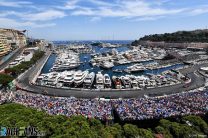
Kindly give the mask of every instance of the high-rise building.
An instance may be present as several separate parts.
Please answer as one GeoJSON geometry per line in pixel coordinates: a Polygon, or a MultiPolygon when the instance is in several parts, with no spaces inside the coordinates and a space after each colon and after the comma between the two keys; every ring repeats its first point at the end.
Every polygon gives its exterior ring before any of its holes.
{"type": "Polygon", "coordinates": [[[8,44],[7,40],[7,37],[5,35],[1,34],[0,35],[0,57],[5,55],[10,51],[10,47],[12,47],[8,44]]]}
{"type": "Polygon", "coordinates": [[[0,28],[0,57],[5,55],[6,54],[10,51],[20,47],[26,46],[27,42],[26,41],[26,37],[24,33],[24,31],[14,30],[16,29],[10,29],[0,28]]]}
{"type": "Polygon", "coordinates": [[[9,44],[13,47],[21,47],[26,46],[27,42],[26,44],[26,37],[24,33],[23,32],[25,31],[14,30],[16,29],[10,29],[0,28],[0,34],[2,34],[6,36],[9,44]]]}

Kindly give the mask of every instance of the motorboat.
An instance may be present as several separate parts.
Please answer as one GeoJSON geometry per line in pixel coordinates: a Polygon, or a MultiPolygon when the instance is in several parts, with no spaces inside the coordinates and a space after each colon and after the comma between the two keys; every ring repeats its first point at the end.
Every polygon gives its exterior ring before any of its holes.
{"type": "Polygon", "coordinates": [[[105,61],[101,63],[100,66],[105,69],[109,69],[113,67],[114,67],[114,63],[113,62],[105,61]]]}
{"type": "Polygon", "coordinates": [[[122,71],[124,70],[116,69],[114,70],[113,71],[113,72],[120,73],[124,72],[122,71]]]}
{"type": "Polygon", "coordinates": [[[136,72],[142,72],[146,70],[146,68],[141,64],[137,64],[127,67],[127,69],[125,71],[129,73],[136,72]]]}
{"type": "Polygon", "coordinates": [[[127,76],[121,76],[120,78],[125,88],[127,88],[127,89],[131,88],[131,81],[129,77],[127,76]]]}
{"type": "Polygon", "coordinates": [[[96,75],[96,88],[99,89],[104,89],[104,77],[102,73],[100,72],[99,71],[96,75]]]}
{"type": "Polygon", "coordinates": [[[84,87],[87,88],[91,88],[92,85],[94,81],[95,77],[95,73],[93,72],[91,72],[91,74],[90,72],[84,80],[84,87]]]}
{"type": "Polygon", "coordinates": [[[114,83],[116,89],[122,89],[122,86],[120,78],[116,76],[113,76],[112,79],[114,83]]]}
{"type": "Polygon", "coordinates": [[[104,74],[104,87],[106,88],[110,88],[111,86],[111,79],[109,75],[108,74],[104,74]]]}
{"type": "Polygon", "coordinates": [[[84,71],[78,70],[80,71],[77,71],[74,75],[74,83],[75,87],[77,87],[82,84],[84,80],[87,76],[89,72],[88,70],[84,71]]]}

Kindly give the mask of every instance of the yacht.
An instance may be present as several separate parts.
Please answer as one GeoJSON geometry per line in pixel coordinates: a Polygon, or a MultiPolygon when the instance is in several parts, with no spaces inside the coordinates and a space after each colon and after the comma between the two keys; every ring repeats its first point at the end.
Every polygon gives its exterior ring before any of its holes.
{"type": "Polygon", "coordinates": [[[113,76],[112,79],[114,83],[116,89],[121,89],[122,87],[121,81],[119,77],[115,76],[113,76]]]}
{"type": "Polygon", "coordinates": [[[146,70],[146,68],[141,64],[137,64],[127,67],[127,69],[125,71],[130,73],[135,72],[142,72],[146,70]]]}
{"type": "Polygon", "coordinates": [[[41,75],[37,77],[36,82],[37,85],[42,85],[44,78],[48,77],[47,76],[46,74],[41,74],[41,75]]]}
{"type": "Polygon", "coordinates": [[[95,73],[93,72],[91,72],[91,74],[90,72],[84,80],[84,87],[87,88],[91,88],[92,85],[94,81],[95,77],[95,73]]]}
{"type": "Polygon", "coordinates": [[[105,88],[111,88],[111,80],[109,75],[108,74],[104,74],[104,84],[105,88]]]}
{"type": "Polygon", "coordinates": [[[114,66],[113,62],[105,61],[101,63],[100,66],[105,69],[109,69],[113,67],[114,67],[114,66]]]}
{"type": "Polygon", "coordinates": [[[80,63],[79,56],[75,53],[71,51],[66,51],[60,54],[58,54],[58,57],[57,57],[55,62],[52,68],[51,67],[51,71],[58,71],[69,70],[74,69],[80,66],[80,63]]]}
{"type": "Polygon", "coordinates": [[[131,81],[129,77],[127,76],[121,76],[120,78],[125,88],[127,88],[127,89],[131,88],[131,81]]]}
{"type": "Polygon", "coordinates": [[[96,75],[96,88],[99,89],[104,89],[104,77],[102,73],[100,72],[99,71],[96,75]]]}
{"type": "Polygon", "coordinates": [[[137,81],[136,78],[131,78],[131,82],[133,90],[134,89],[140,89],[137,81]]]}
{"type": "Polygon", "coordinates": [[[83,72],[79,70],[80,71],[77,71],[74,75],[74,81],[75,87],[77,87],[82,84],[84,80],[87,76],[89,72],[88,70],[84,71],[83,72]]]}
{"type": "Polygon", "coordinates": [[[58,81],[59,73],[55,72],[50,72],[52,73],[47,74],[48,76],[46,80],[46,84],[51,86],[55,86],[58,81]]]}
{"type": "Polygon", "coordinates": [[[65,75],[64,73],[63,85],[67,87],[70,87],[74,81],[74,75],[75,71],[66,71],[65,75]]]}
{"type": "Polygon", "coordinates": [[[65,71],[61,73],[60,72],[60,77],[58,79],[58,83],[57,81],[56,87],[58,88],[62,87],[64,83],[65,71]]]}
{"type": "Polygon", "coordinates": [[[122,73],[124,71],[120,69],[116,69],[114,70],[113,71],[113,72],[120,73],[122,73]]]}

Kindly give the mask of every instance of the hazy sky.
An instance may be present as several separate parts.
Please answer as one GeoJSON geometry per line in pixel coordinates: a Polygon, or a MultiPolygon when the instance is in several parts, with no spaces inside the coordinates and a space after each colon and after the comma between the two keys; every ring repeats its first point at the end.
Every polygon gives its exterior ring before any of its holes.
{"type": "Polygon", "coordinates": [[[146,34],[173,32],[179,30],[185,30],[204,29],[208,24],[208,0],[0,0],[0,27],[9,28],[27,29],[30,36],[37,38],[44,38],[50,40],[98,40],[102,39],[127,40],[134,40],[146,34]]]}

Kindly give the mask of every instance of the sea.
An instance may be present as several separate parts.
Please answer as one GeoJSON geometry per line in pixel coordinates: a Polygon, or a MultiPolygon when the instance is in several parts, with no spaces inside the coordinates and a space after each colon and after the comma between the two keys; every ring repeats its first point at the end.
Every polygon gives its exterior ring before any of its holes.
{"type": "MultiPolygon", "coordinates": [[[[91,54],[80,54],[80,61],[83,62],[76,70],[80,70],[84,71],[85,70],[89,70],[89,72],[94,72],[96,73],[100,71],[104,74],[109,74],[110,77],[115,76],[120,76],[128,74],[128,73],[124,72],[120,73],[114,72],[112,71],[116,69],[121,69],[121,70],[125,69],[129,66],[133,65],[134,63],[122,65],[117,65],[115,66],[111,69],[105,69],[95,66],[93,67],[89,62],[91,59],[91,54]]],[[[132,40],[109,40],[95,41],[91,40],[93,41],[55,41],[53,42],[54,46],[65,45],[77,43],[80,44],[88,44],[96,42],[101,42],[115,44],[122,44],[122,46],[117,48],[116,48],[118,52],[121,52],[129,50],[129,45],[131,44],[132,40]]],[[[132,73],[130,74],[139,76],[137,75],[155,74],[159,74],[165,71],[172,69],[176,69],[185,65],[181,64],[176,64],[178,65],[173,65],[169,67],[164,68],[155,70],[147,70],[143,72],[132,73]]],[[[55,62],[57,56],[55,55],[57,54],[51,54],[51,55],[48,60],[44,66],[42,70],[42,73],[48,73],[51,71],[49,71],[52,67],[54,62],[55,62]]],[[[101,54],[112,50],[112,48],[104,48],[97,46],[92,46],[93,50],[97,53],[99,53],[101,54]]],[[[143,62],[143,64],[147,64],[151,62],[156,62],[154,61],[146,61],[148,62],[143,62]]]]}

